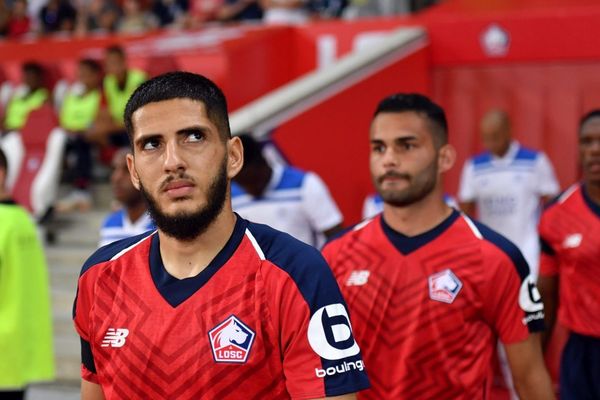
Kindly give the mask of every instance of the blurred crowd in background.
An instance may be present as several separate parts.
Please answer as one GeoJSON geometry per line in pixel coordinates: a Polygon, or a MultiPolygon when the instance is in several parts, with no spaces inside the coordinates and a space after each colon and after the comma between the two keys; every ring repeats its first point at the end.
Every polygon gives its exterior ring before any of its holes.
{"type": "Polygon", "coordinates": [[[248,21],[258,23],[301,23],[311,20],[338,18],[352,19],[365,16],[402,14],[415,12],[435,3],[436,0],[177,0],[13,0],[2,0],[0,4],[0,38],[15,39],[55,35],[82,37],[86,36],[118,33],[123,34],[142,34],[158,29],[191,29],[212,23],[224,23],[248,21]]]}

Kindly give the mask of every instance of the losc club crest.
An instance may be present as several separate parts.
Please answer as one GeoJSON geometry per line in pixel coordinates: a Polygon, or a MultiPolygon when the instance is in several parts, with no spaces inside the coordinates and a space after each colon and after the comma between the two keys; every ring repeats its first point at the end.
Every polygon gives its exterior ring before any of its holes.
{"type": "Polygon", "coordinates": [[[214,358],[216,362],[233,363],[245,363],[251,348],[255,335],[254,331],[251,329],[235,316],[232,315],[209,331],[209,338],[214,358]]]}
{"type": "Polygon", "coordinates": [[[454,301],[462,287],[462,283],[450,269],[445,270],[432,275],[428,278],[429,284],[429,295],[432,300],[438,301],[451,304],[454,301]]]}

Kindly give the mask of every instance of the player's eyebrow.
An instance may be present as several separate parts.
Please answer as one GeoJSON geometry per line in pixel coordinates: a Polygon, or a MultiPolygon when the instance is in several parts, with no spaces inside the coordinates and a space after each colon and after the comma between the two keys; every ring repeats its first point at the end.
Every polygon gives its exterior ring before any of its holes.
{"type": "MultiPolygon", "coordinates": [[[[182,128],[175,132],[177,136],[186,136],[195,133],[200,133],[206,135],[211,129],[207,126],[201,125],[193,125],[193,126],[182,128]]],[[[161,138],[165,135],[161,133],[149,133],[147,134],[143,134],[134,141],[136,146],[142,146],[146,142],[150,140],[156,140],[161,138]]]]}
{"type": "Polygon", "coordinates": [[[403,144],[408,142],[417,141],[418,139],[417,137],[412,135],[407,135],[409,136],[403,136],[394,138],[394,142],[398,144],[403,144]]]}
{"type": "MultiPolygon", "coordinates": [[[[405,135],[407,136],[402,136],[393,138],[393,142],[397,144],[401,144],[413,141],[417,141],[418,140],[417,136],[411,135],[405,135]]],[[[382,139],[370,139],[370,143],[373,144],[383,144],[386,142],[382,139]]]]}
{"type": "Polygon", "coordinates": [[[185,135],[186,136],[192,134],[204,134],[204,135],[210,131],[208,127],[200,125],[196,125],[194,126],[188,127],[177,130],[176,133],[179,136],[185,135]]]}

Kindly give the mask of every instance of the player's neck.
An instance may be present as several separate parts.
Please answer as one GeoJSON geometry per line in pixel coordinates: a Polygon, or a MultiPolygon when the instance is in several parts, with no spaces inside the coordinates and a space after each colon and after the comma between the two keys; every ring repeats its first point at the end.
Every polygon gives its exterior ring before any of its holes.
{"type": "Polygon", "coordinates": [[[395,207],[384,203],[383,218],[388,225],[396,231],[410,237],[429,231],[441,223],[452,213],[452,209],[446,205],[441,194],[437,193],[431,193],[428,197],[418,202],[405,207],[395,207]]]}
{"type": "Polygon", "coordinates": [[[197,275],[205,269],[208,265],[225,245],[231,236],[236,222],[236,216],[231,210],[231,206],[225,205],[224,209],[207,230],[198,237],[192,241],[181,241],[166,235],[159,231],[161,257],[165,268],[169,274],[176,278],[181,279],[192,277],[197,275]]]}
{"type": "Polygon", "coordinates": [[[586,182],[585,185],[585,189],[588,196],[593,202],[600,205],[600,184],[598,183],[586,182]]]}

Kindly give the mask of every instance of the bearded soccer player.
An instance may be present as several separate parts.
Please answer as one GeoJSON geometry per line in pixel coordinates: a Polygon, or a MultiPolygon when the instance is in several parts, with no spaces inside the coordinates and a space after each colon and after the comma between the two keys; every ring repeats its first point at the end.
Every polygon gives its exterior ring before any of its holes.
{"type": "Polygon", "coordinates": [[[554,325],[557,312],[560,323],[569,330],[569,338],[561,356],[560,377],[560,398],[568,400],[600,399],[600,191],[600,110],[593,110],[581,119],[579,130],[579,151],[582,170],[582,181],[573,185],[545,210],[540,221],[539,229],[542,246],[539,285],[547,312],[546,318],[549,331],[554,325]]]}
{"type": "Polygon", "coordinates": [[[386,98],[378,105],[370,129],[370,165],[373,181],[384,202],[383,213],[362,223],[325,246],[323,252],[333,270],[352,313],[355,336],[362,349],[369,372],[372,388],[359,394],[360,399],[487,399],[491,385],[492,359],[498,337],[504,343],[517,390],[523,400],[553,398],[550,379],[544,365],[538,331],[543,327],[543,306],[526,262],[516,246],[503,237],[448,206],[443,199],[442,177],[455,163],[455,151],[447,140],[447,125],[444,111],[426,97],[416,94],[398,94],[386,98]]]}
{"type": "Polygon", "coordinates": [[[355,392],[368,386],[359,349],[353,338],[346,307],[331,271],[317,250],[267,226],[251,223],[234,214],[231,208],[230,181],[243,165],[243,150],[239,138],[230,135],[225,98],[219,88],[202,76],[184,72],[174,72],[157,77],[143,84],[134,93],[126,106],[125,123],[133,145],[132,155],[128,155],[128,165],[133,184],[143,192],[158,230],[114,243],[100,249],[85,263],[80,276],[74,310],[75,325],[82,342],[82,399],[309,399],[331,397],[353,400],[355,392]]]}

